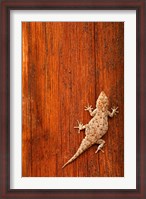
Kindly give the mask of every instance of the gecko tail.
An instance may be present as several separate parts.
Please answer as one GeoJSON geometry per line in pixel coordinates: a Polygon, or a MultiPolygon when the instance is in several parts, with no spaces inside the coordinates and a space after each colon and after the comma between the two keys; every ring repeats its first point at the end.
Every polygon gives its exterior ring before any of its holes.
{"type": "Polygon", "coordinates": [[[67,165],[73,161],[73,160],[70,159],[69,161],[62,166],[62,169],[67,166],[67,165]]]}
{"type": "Polygon", "coordinates": [[[85,138],[84,138],[81,143],[80,147],[79,148],[72,158],[67,162],[64,164],[62,168],[66,167],[66,166],[72,162],[81,154],[91,146],[94,144],[90,142],[85,138]]]}
{"type": "Polygon", "coordinates": [[[64,164],[62,168],[63,168],[69,164],[70,163],[74,161],[81,153],[81,151],[79,155],[79,149],[75,154],[69,161],[64,164]]]}

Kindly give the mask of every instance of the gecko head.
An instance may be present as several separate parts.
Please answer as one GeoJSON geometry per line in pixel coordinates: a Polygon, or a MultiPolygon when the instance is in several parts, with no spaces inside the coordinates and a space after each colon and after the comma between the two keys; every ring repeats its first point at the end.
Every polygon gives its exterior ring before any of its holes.
{"type": "Polygon", "coordinates": [[[96,102],[96,106],[98,109],[99,110],[103,110],[104,111],[108,109],[108,107],[109,103],[108,98],[105,93],[106,92],[102,91],[99,96],[96,102]]]}

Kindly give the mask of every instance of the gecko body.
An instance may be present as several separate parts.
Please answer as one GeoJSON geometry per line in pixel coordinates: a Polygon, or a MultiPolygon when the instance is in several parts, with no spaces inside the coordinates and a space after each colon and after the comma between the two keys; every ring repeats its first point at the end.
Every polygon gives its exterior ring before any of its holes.
{"type": "Polygon", "coordinates": [[[81,154],[90,147],[95,144],[100,145],[96,148],[98,149],[94,152],[96,153],[101,150],[103,153],[103,150],[102,149],[105,143],[106,142],[102,139],[101,139],[108,130],[108,117],[112,117],[118,113],[117,108],[112,108],[112,112],[108,111],[108,109],[109,103],[108,98],[104,92],[105,91],[102,91],[99,96],[96,102],[96,108],[93,110],[92,106],[89,106],[85,107],[85,110],[88,111],[93,118],[89,121],[89,123],[84,125],[80,122],[78,122],[78,127],[73,127],[79,129],[79,134],[81,130],[85,130],[85,137],[82,141],[77,151],[74,155],[68,162],[64,164],[63,168],[67,165],[73,161],[81,154]]]}

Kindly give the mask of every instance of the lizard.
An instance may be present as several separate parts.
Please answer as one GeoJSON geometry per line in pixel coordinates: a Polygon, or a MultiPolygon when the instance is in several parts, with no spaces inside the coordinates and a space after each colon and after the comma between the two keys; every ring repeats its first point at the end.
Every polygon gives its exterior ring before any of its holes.
{"type": "Polygon", "coordinates": [[[96,102],[96,108],[93,110],[92,106],[88,104],[89,105],[85,106],[85,111],[89,111],[90,115],[90,116],[94,117],[89,121],[89,123],[84,125],[80,122],[78,120],[78,126],[73,128],[79,128],[78,132],[79,134],[81,130],[85,130],[85,137],[82,141],[77,151],[73,156],[68,162],[64,164],[62,168],[63,168],[73,161],[80,155],[90,147],[95,144],[99,145],[98,146],[96,151],[94,152],[96,153],[99,151],[105,152],[102,149],[105,144],[105,141],[102,139],[101,138],[107,133],[108,129],[108,117],[112,117],[118,113],[120,111],[117,111],[118,107],[111,108],[112,110],[112,112],[111,113],[108,109],[109,105],[109,101],[104,91],[102,91],[99,96],[96,102]]]}

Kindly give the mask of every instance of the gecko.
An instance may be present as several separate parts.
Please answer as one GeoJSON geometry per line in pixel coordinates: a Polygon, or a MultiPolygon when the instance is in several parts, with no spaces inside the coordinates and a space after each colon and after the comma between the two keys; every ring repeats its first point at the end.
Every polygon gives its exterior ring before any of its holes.
{"type": "Polygon", "coordinates": [[[73,128],[78,128],[78,132],[79,134],[81,130],[85,130],[85,137],[82,141],[77,151],[73,156],[68,162],[64,164],[62,168],[63,168],[73,161],[80,155],[90,147],[95,144],[99,145],[98,146],[96,151],[94,152],[96,153],[100,151],[104,152],[103,149],[102,149],[105,144],[105,141],[102,139],[101,138],[107,133],[108,129],[108,117],[112,117],[118,113],[118,107],[111,108],[112,112],[111,113],[108,109],[109,105],[109,101],[104,91],[102,91],[99,96],[96,102],[96,108],[93,110],[92,106],[88,104],[89,105],[85,106],[85,111],[89,111],[90,115],[92,118],[89,122],[89,123],[84,125],[80,122],[78,120],[78,126],[73,128]]]}

